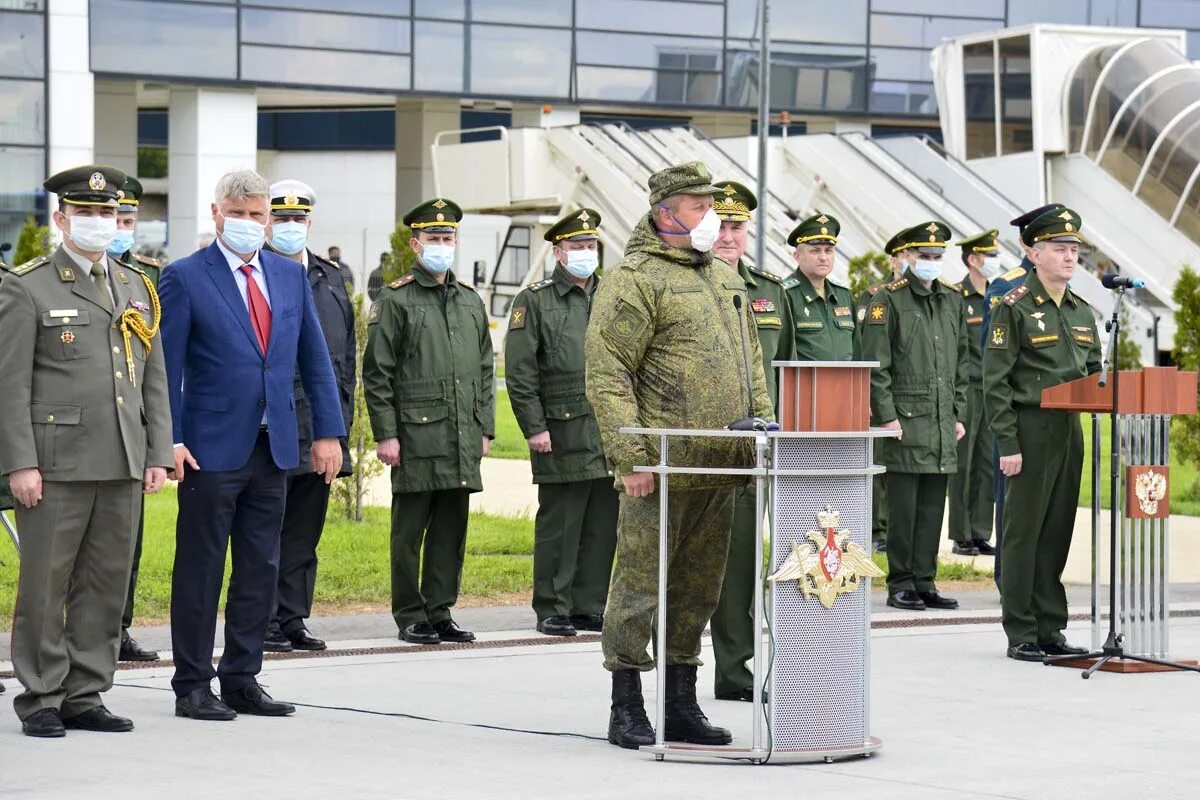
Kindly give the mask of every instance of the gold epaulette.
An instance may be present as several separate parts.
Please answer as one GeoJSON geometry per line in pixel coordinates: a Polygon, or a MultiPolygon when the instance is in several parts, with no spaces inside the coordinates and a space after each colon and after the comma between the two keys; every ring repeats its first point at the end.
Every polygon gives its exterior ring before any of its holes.
{"type": "Polygon", "coordinates": [[[903,277],[897,280],[887,284],[886,287],[889,291],[895,291],[908,285],[908,279],[903,277]]]}
{"type": "Polygon", "coordinates": [[[141,263],[151,267],[160,268],[162,265],[160,260],[139,254],[133,254],[133,259],[141,263]]]}
{"type": "Polygon", "coordinates": [[[753,275],[764,278],[779,284],[783,284],[784,280],[772,273],[751,266],[747,269],[753,275]]]}
{"type": "Polygon", "coordinates": [[[1003,296],[1002,301],[1010,306],[1015,305],[1018,301],[1029,293],[1029,287],[1025,284],[1013,289],[1003,296]]]}
{"type": "Polygon", "coordinates": [[[388,288],[396,289],[406,285],[415,280],[415,275],[409,272],[409,274],[395,280],[388,284],[388,288]]]}
{"type": "Polygon", "coordinates": [[[24,275],[43,265],[50,263],[50,258],[46,256],[38,256],[19,265],[7,265],[6,268],[12,275],[20,276],[24,275]]]}
{"type": "Polygon", "coordinates": [[[1009,281],[1018,279],[1026,275],[1027,271],[1022,267],[1018,266],[1000,276],[1000,279],[1009,281]]]}

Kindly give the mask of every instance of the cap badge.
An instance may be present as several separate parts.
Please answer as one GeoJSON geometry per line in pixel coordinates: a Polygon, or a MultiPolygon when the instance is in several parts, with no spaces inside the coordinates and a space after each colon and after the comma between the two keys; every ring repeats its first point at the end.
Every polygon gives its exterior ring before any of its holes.
{"type": "MultiPolygon", "coordinates": [[[[826,215],[822,214],[816,219],[817,224],[826,225],[829,221],[829,219],[826,215]]],[[[822,228],[822,233],[826,232],[822,228]]]]}
{"type": "Polygon", "coordinates": [[[1066,222],[1064,227],[1067,232],[1071,232],[1074,230],[1074,226],[1070,222],[1066,222]]]}
{"type": "Polygon", "coordinates": [[[444,221],[445,217],[444,214],[439,212],[436,216],[436,221],[440,222],[444,221]]]}
{"type": "Polygon", "coordinates": [[[932,233],[929,237],[929,242],[931,243],[935,243],[936,241],[936,236],[932,233]]]}
{"type": "Polygon", "coordinates": [[[736,192],[732,185],[728,184],[723,188],[723,193],[728,197],[733,196],[736,192]]]}
{"type": "Polygon", "coordinates": [[[439,198],[432,203],[432,206],[437,209],[444,209],[447,205],[445,201],[439,198]]]}
{"type": "Polygon", "coordinates": [[[937,223],[930,223],[930,225],[925,229],[931,233],[936,233],[938,229],[937,223]]]}
{"type": "Polygon", "coordinates": [[[589,223],[591,218],[587,211],[588,210],[584,210],[578,215],[577,219],[584,223],[585,225],[589,223]]]}
{"type": "Polygon", "coordinates": [[[284,201],[285,205],[294,206],[299,204],[299,199],[297,195],[293,193],[289,193],[285,196],[284,201]]]}
{"type": "Polygon", "coordinates": [[[1059,218],[1069,221],[1074,218],[1068,210],[1064,210],[1059,216],[1059,218]]]}
{"type": "Polygon", "coordinates": [[[118,190],[116,194],[119,201],[125,197],[125,194],[123,190],[118,190]]]}
{"type": "Polygon", "coordinates": [[[97,171],[91,174],[88,182],[89,188],[95,191],[100,191],[106,188],[107,182],[104,176],[101,172],[97,171]]]}
{"type": "Polygon", "coordinates": [[[821,227],[819,232],[823,235],[827,235],[829,230],[825,227],[821,227]]]}

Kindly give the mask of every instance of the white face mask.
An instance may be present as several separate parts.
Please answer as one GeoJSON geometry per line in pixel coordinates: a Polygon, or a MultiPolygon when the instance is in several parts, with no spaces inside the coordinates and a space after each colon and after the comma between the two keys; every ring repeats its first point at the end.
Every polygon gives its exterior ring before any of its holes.
{"type": "Polygon", "coordinates": [[[710,208],[695,227],[690,232],[690,239],[693,248],[702,253],[710,252],[720,233],[721,222],[715,211],[710,208]]]}
{"type": "Polygon", "coordinates": [[[117,234],[117,222],[115,217],[71,216],[68,219],[69,230],[64,234],[79,248],[88,252],[104,252],[117,234]]]}
{"type": "Polygon", "coordinates": [[[986,258],[981,269],[981,273],[985,279],[990,282],[999,277],[1003,272],[1003,266],[999,259],[993,258],[986,258]]]}
{"type": "Polygon", "coordinates": [[[931,281],[940,277],[942,273],[942,264],[940,260],[927,260],[919,259],[909,264],[909,269],[915,277],[923,281],[931,281]]]}
{"type": "Polygon", "coordinates": [[[598,252],[594,250],[567,251],[567,261],[565,267],[568,273],[579,279],[588,279],[598,267],[598,252]]]}

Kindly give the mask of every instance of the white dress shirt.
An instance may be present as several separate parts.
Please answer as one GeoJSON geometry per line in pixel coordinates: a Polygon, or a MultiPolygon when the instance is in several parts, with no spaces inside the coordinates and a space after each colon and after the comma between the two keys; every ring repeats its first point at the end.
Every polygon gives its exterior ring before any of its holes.
{"type": "Polygon", "coordinates": [[[94,263],[98,263],[103,267],[105,274],[105,282],[108,293],[109,305],[115,308],[115,299],[109,281],[108,257],[106,253],[99,261],[95,262],[77,253],[68,247],[64,246],[63,249],[72,260],[76,264],[82,275],[86,276],[86,280],[92,280],[91,270],[94,263]]]}

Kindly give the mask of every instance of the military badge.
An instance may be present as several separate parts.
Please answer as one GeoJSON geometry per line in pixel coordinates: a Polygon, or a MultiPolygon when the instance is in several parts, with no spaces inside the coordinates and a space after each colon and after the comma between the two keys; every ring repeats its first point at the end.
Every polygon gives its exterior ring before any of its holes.
{"type": "Polygon", "coordinates": [[[95,191],[100,191],[105,189],[107,185],[106,179],[102,173],[98,171],[91,173],[91,175],[88,182],[89,188],[95,191]]]}
{"type": "Polygon", "coordinates": [[[379,321],[381,314],[381,302],[377,300],[372,303],[369,311],[368,320],[368,324],[373,324],[379,321]]]}
{"type": "Polygon", "coordinates": [[[768,298],[757,298],[752,301],[751,305],[753,313],[770,313],[776,311],[775,303],[768,298]]]}
{"type": "Polygon", "coordinates": [[[883,303],[872,303],[869,309],[869,324],[883,324],[886,322],[887,310],[887,305],[883,303]]]}
{"type": "Polygon", "coordinates": [[[867,310],[866,306],[864,306],[860,308],[859,307],[856,317],[859,324],[865,320],[867,310]]]}
{"type": "Polygon", "coordinates": [[[1168,516],[1169,490],[1167,467],[1131,466],[1127,468],[1126,484],[1129,492],[1133,497],[1128,499],[1137,502],[1127,502],[1128,516],[1139,518],[1160,518],[1168,516]]]}
{"type": "Polygon", "coordinates": [[[1048,334],[1041,336],[1030,336],[1030,343],[1036,346],[1048,345],[1058,342],[1059,338],[1058,334],[1048,334]]]}
{"type": "Polygon", "coordinates": [[[119,281],[123,284],[128,284],[128,277],[127,273],[122,270],[117,272],[117,277],[119,281]]]}
{"type": "Polygon", "coordinates": [[[75,335],[71,329],[64,329],[60,336],[60,341],[65,344],[72,344],[75,340],[75,335]]]}
{"type": "Polygon", "coordinates": [[[603,331],[604,335],[615,343],[621,345],[628,345],[648,327],[649,321],[634,307],[622,301],[618,301],[615,314],[607,327],[603,331]]]}
{"type": "Polygon", "coordinates": [[[513,309],[510,321],[509,330],[523,329],[526,324],[526,307],[518,307],[513,309]]]}
{"type": "Polygon", "coordinates": [[[135,299],[131,299],[129,302],[130,307],[140,312],[147,312],[151,310],[150,305],[135,299]]]}
{"type": "Polygon", "coordinates": [[[1044,331],[1046,330],[1045,324],[1043,320],[1046,312],[1037,312],[1030,315],[1030,317],[1036,321],[1037,326],[1039,330],[1044,331]]]}
{"type": "Polygon", "coordinates": [[[791,553],[781,566],[767,579],[772,582],[798,581],[800,592],[807,598],[815,596],[826,609],[832,608],[839,595],[853,593],[863,586],[865,578],[882,577],[885,573],[876,565],[864,548],[850,540],[852,533],[848,530],[837,530],[840,520],[840,512],[827,505],[816,517],[821,530],[805,533],[809,543],[804,545],[794,541],[791,553]]]}
{"type": "Polygon", "coordinates": [[[834,308],[834,315],[838,317],[843,317],[851,315],[851,309],[847,306],[838,306],[834,308]]]}
{"type": "Polygon", "coordinates": [[[445,201],[439,198],[431,204],[433,207],[440,210],[445,208],[447,205],[445,201]]]}
{"type": "Polygon", "coordinates": [[[69,267],[59,267],[58,270],[61,282],[75,282],[75,274],[73,268],[69,267]]]}
{"type": "Polygon", "coordinates": [[[992,325],[989,338],[989,349],[1007,349],[1008,343],[1008,337],[1007,324],[1003,323],[996,323],[992,325]]]}

